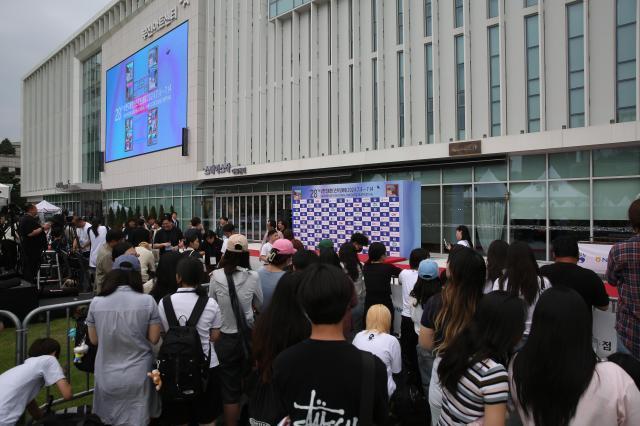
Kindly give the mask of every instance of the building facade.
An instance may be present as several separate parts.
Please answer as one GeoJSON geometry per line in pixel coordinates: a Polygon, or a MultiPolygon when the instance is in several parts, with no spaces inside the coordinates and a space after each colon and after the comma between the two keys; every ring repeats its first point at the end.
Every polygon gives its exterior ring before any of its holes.
{"type": "Polygon", "coordinates": [[[226,215],[252,239],[261,239],[268,218],[286,217],[293,185],[399,179],[417,180],[422,184],[422,243],[433,252],[443,252],[443,239],[452,240],[456,225],[469,225],[476,248],[485,252],[492,239],[529,241],[539,259],[548,259],[550,242],[560,233],[570,233],[582,240],[611,240],[629,235],[626,217],[628,204],[640,195],[640,141],[638,66],[638,0],[219,0],[115,0],[23,79],[23,195],[33,200],[44,198],[84,214],[106,214],[110,208],[175,209],[183,221],[196,214],[211,225],[217,216],[226,215]],[[175,9],[175,21],[157,29],[154,39],[189,21],[187,120],[189,138],[184,157],[179,147],[104,164],[107,87],[103,84],[108,70],[149,43],[142,30],[175,9]],[[466,155],[460,155],[460,142],[466,142],[466,155]]]}

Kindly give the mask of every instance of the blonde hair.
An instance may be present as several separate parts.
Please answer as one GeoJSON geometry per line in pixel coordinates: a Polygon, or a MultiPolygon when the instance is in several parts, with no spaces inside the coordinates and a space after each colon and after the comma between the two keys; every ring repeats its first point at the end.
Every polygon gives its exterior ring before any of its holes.
{"type": "Polygon", "coordinates": [[[366,315],[366,331],[375,331],[381,333],[389,333],[391,326],[391,313],[385,305],[377,304],[370,307],[366,315]]]}

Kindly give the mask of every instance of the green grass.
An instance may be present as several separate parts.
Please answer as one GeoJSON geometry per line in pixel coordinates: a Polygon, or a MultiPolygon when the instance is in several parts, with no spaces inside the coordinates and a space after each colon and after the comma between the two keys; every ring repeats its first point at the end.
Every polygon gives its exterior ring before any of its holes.
{"type": "MultiPolygon", "coordinates": [[[[36,339],[42,337],[50,337],[57,340],[61,346],[61,353],[59,359],[60,363],[66,373],[68,357],[71,361],[67,375],[70,378],[74,394],[83,391],[87,389],[87,384],[86,373],[79,370],[73,365],[73,340],[70,341],[70,353],[67,354],[68,329],[75,327],[75,320],[71,317],[68,323],[66,318],[51,320],[49,332],[44,321],[45,318],[43,314],[40,322],[33,322],[28,326],[27,347],[36,339]]],[[[5,328],[0,334],[0,374],[15,366],[15,357],[16,335],[15,328],[5,328]]],[[[77,400],[70,401],[54,407],[57,410],[62,408],[82,405],[87,404],[92,404],[92,397],[88,396],[77,400]]],[[[38,404],[41,405],[46,402],[46,389],[42,389],[37,398],[38,404]]],[[[55,384],[49,390],[55,399],[62,398],[55,384]]],[[[93,375],[89,374],[89,389],[93,388],[93,375]]]]}

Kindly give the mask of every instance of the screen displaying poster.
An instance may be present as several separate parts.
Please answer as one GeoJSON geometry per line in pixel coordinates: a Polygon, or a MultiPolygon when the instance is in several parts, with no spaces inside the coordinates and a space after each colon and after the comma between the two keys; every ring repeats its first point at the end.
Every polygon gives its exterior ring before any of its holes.
{"type": "Polygon", "coordinates": [[[388,182],[371,182],[292,187],[292,204],[293,230],[298,239],[309,249],[314,249],[322,239],[331,239],[336,249],[350,238],[353,233],[360,232],[368,236],[371,242],[383,242],[387,248],[390,256],[403,257],[408,258],[411,250],[421,245],[420,216],[421,193],[419,183],[410,181],[392,181],[388,182]]]}
{"type": "Polygon", "coordinates": [[[187,99],[188,23],[187,21],[108,70],[106,74],[106,96],[105,161],[109,162],[180,146],[182,142],[182,128],[187,126],[187,99]]]}

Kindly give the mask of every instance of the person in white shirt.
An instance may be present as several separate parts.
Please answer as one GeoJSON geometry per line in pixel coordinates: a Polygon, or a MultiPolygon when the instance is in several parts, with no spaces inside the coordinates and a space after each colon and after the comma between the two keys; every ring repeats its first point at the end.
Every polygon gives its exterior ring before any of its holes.
{"type": "Polygon", "coordinates": [[[222,227],[223,235],[223,242],[221,250],[221,252],[223,255],[226,251],[229,237],[235,233],[235,226],[231,223],[227,223],[222,227]]]}
{"type": "Polygon", "coordinates": [[[418,269],[421,262],[425,259],[429,258],[429,253],[426,249],[420,248],[416,248],[410,252],[409,263],[410,269],[406,269],[401,272],[398,277],[399,284],[401,285],[403,305],[401,315],[401,328],[400,341],[403,357],[403,363],[407,372],[410,383],[419,383],[418,361],[417,359],[416,346],[418,342],[418,337],[414,331],[414,325],[411,316],[411,308],[410,295],[415,285],[418,278],[418,269]]]}
{"type": "Polygon", "coordinates": [[[541,276],[539,268],[533,252],[526,242],[516,241],[509,246],[507,253],[507,260],[505,274],[494,281],[493,290],[505,290],[509,293],[517,296],[524,300],[527,306],[527,317],[525,323],[525,328],[522,343],[515,349],[520,349],[527,339],[531,328],[533,314],[537,303],[541,293],[551,287],[551,284],[546,277],[541,276]]]}
{"type": "Polygon", "coordinates": [[[219,361],[212,344],[220,338],[220,329],[222,325],[222,319],[218,303],[213,299],[208,297],[207,293],[200,285],[202,273],[202,263],[193,257],[185,257],[178,262],[176,273],[176,277],[179,287],[177,292],[162,299],[159,304],[158,308],[163,330],[166,334],[170,327],[167,317],[167,298],[169,298],[174,314],[182,326],[190,317],[200,297],[206,299],[206,304],[196,324],[205,357],[209,357],[209,373],[206,391],[192,401],[176,403],[170,403],[164,402],[163,407],[162,421],[172,424],[184,424],[189,423],[212,424],[222,412],[222,402],[218,374],[219,361]]]}
{"type": "Polygon", "coordinates": [[[148,281],[155,275],[155,271],[156,267],[155,262],[155,258],[151,249],[151,245],[146,242],[141,242],[135,249],[137,255],[141,265],[141,271],[142,281],[146,283],[148,281]]]}
{"type": "Polygon", "coordinates": [[[83,218],[81,217],[77,217],[75,223],[77,240],[78,242],[78,248],[79,250],[85,258],[89,258],[90,254],[91,242],[89,238],[88,232],[92,225],[83,218]]]}
{"type": "Polygon", "coordinates": [[[70,400],[73,395],[72,387],[67,380],[57,358],[60,352],[60,345],[56,340],[49,338],[41,338],[34,341],[29,350],[29,356],[24,363],[6,371],[0,376],[0,426],[14,426],[26,409],[35,420],[41,418],[44,414],[39,408],[35,398],[44,386],[51,386],[55,384],[65,400],[70,400]]]}
{"type": "Polygon", "coordinates": [[[278,231],[274,229],[267,232],[267,240],[261,248],[259,260],[265,265],[268,265],[269,263],[267,259],[273,247],[273,243],[279,239],[278,231]]]}
{"type": "Polygon", "coordinates": [[[391,320],[391,313],[385,305],[377,304],[370,307],[366,316],[366,329],[358,333],[352,342],[358,349],[372,353],[380,359],[386,366],[388,379],[387,384],[389,397],[391,397],[397,387],[393,378],[393,374],[400,374],[402,367],[402,360],[400,344],[396,338],[390,334],[391,320]]]}
{"type": "MultiPolygon", "coordinates": [[[[459,225],[456,229],[456,244],[471,248],[473,248],[470,232],[467,226],[463,225],[459,225]]],[[[447,244],[448,251],[452,249],[452,244],[447,244]]]]}
{"type": "Polygon", "coordinates": [[[107,228],[101,225],[100,219],[94,219],[91,224],[91,226],[88,230],[87,233],[90,245],[89,267],[96,269],[96,262],[99,249],[106,240],[107,228]]]}

